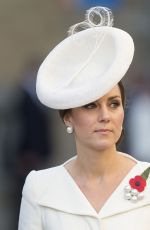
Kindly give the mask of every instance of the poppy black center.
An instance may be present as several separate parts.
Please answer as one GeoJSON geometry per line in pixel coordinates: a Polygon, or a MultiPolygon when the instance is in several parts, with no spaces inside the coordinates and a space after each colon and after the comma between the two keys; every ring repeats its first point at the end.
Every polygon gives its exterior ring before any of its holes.
{"type": "Polygon", "coordinates": [[[138,180],[135,184],[136,186],[140,186],[141,184],[138,180]]]}

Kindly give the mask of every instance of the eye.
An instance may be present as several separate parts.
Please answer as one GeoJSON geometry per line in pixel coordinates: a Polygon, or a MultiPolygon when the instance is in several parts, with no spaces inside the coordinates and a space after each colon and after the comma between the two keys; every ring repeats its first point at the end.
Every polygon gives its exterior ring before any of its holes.
{"type": "Polygon", "coordinates": [[[110,104],[111,108],[116,108],[120,106],[121,102],[117,100],[113,100],[110,104]]]}
{"type": "Polygon", "coordinates": [[[96,103],[90,103],[84,106],[82,106],[86,109],[92,109],[96,108],[96,103]]]}

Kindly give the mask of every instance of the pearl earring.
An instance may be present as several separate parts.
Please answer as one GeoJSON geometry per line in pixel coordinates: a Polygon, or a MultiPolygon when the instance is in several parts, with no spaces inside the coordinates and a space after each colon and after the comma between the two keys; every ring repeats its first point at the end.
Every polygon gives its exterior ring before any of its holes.
{"type": "Polygon", "coordinates": [[[73,127],[71,126],[67,126],[66,130],[68,134],[72,134],[73,132],[73,127]]]}

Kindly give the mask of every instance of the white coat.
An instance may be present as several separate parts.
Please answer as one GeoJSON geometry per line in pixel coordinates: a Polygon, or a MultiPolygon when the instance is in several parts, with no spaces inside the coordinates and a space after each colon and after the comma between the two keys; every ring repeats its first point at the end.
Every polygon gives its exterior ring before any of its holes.
{"type": "Polygon", "coordinates": [[[99,213],[96,212],[67,171],[63,165],[48,169],[39,171],[32,171],[28,176],[23,191],[19,222],[19,230],[121,230],[150,230],[150,179],[147,180],[147,185],[144,191],[144,198],[135,203],[124,199],[124,187],[128,185],[129,179],[141,174],[149,166],[149,163],[137,161],[137,163],[122,181],[117,188],[108,199],[102,208],[99,213]]]}

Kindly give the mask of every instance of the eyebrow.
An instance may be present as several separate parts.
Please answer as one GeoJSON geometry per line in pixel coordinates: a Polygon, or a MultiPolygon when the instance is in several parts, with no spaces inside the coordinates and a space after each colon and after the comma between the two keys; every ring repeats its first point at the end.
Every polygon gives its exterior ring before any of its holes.
{"type": "Polygon", "coordinates": [[[108,100],[111,100],[116,98],[120,98],[121,100],[121,96],[117,95],[115,96],[109,97],[108,100]]]}
{"type": "MultiPolygon", "coordinates": [[[[118,99],[117,98],[121,100],[121,96],[117,95],[113,96],[112,96],[108,98],[108,101],[110,101],[114,99],[118,99]]],[[[85,104],[87,105],[91,104],[91,103],[87,103],[89,104],[85,104]]],[[[96,102],[98,101],[94,101],[93,103],[96,102]]]]}

